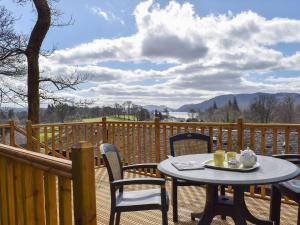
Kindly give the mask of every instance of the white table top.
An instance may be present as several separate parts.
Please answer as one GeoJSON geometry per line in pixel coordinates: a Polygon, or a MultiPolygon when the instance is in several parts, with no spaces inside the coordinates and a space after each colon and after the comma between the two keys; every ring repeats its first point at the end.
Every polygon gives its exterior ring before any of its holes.
{"type": "Polygon", "coordinates": [[[238,185],[266,184],[270,184],[285,181],[292,179],[296,177],[300,174],[300,169],[295,165],[285,160],[280,159],[266,156],[258,156],[258,160],[260,167],[254,171],[248,172],[244,172],[228,171],[206,168],[205,169],[193,170],[179,171],[171,164],[171,160],[182,161],[198,161],[202,163],[208,160],[213,159],[213,154],[197,154],[193,155],[188,155],[180,156],[164,160],[158,166],[159,171],[166,175],[176,178],[191,181],[202,183],[211,184],[238,185]]]}

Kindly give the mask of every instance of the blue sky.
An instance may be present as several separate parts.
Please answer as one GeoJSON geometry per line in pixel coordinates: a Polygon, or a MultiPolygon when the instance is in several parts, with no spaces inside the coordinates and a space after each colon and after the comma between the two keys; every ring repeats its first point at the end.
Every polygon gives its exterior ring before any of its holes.
{"type": "MultiPolygon", "coordinates": [[[[77,91],[68,91],[63,94],[76,98],[93,98],[98,105],[107,105],[131,100],[137,104],[160,104],[177,107],[185,103],[197,103],[220,94],[228,94],[263,91],[268,92],[300,92],[300,16],[299,12],[300,4],[299,0],[254,0],[250,1],[238,0],[150,1],[124,0],[105,0],[99,1],[85,0],[59,1],[56,5],[64,14],[64,19],[74,18],[74,25],[66,27],[51,29],[44,43],[44,48],[56,47],[57,51],[49,58],[41,58],[41,67],[51,75],[57,73],[63,73],[67,76],[73,73],[84,73],[90,75],[90,80],[77,91]]],[[[19,6],[11,0],[2,0],[1,4],[5,5],[17,16],[16,30],[28,34],[34,23],[35,15],[31,5],[19,6]]]]}

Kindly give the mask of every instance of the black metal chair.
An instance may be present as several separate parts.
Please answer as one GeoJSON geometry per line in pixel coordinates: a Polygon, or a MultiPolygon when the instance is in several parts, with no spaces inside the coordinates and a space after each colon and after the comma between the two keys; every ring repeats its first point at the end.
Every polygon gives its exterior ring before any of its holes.
{"type": "MultiPolygon", "coordinates": [[[[270,220],[274,221],[274,225],[280,225],[280,216],[281,200],[282,196],[285,196],[294,201],[300,204],[300,180],[297,179],[293,179],[288,181],[272,185],[271,205],[270,206],[270,220]]],[[[273,155],[273,158],[274,157],[287,160],[297,165],[300,165],[300,154],[284,154],[280,155],[273,155]]],[[[300,207],[298,207],[298,218],[297,225],[300,225],[300,207]]]]}
{"type": "MultiPolygon", "coordinates": [[[[184,155],[188,154],[192,154],[211,153],[210,137],[202,134],[196,133],[181,133],[169,138],[170,144],[171,156],[175,157],[176,156],[184,155]]],[[[179,186],[201,186],[202,184],[177,179],[173,178],[172,181],[172,194],[173,216],[173,221],[178,223],[178,201],[177,192],[179,186]]],[[[193,220],[199,217],[199,215],[195,213],[191,213],[191,219],[193,220]]],[[[221,194],[225,196],[225,189],[223,186],[221,189],[221,194]]],[[[224,217],[221,218],[225,219],[224,217]]]]}
{"type": "Polygon", "coordinates": [[[156,209],[162,211],[162,224],[167,225],[168,223],[167,214],[169,206],[168,201],[168,197],[166,191],[165,185],[166,181],[162,178],[146,178],[124,179],[123,175],[125,170],[137,169],[144,168],[148,168],[157,169],[157,164],[139,164],[133,165],[123,166],[119,156],[117,146],[110,144],[102,144],[100,147],[102,156],[103,156],[108,172],[110,184],[111,198],[111,209],[110,220],[109,225],[119,225],[121,212],[139,211],[146,210],[152,210],[156,209]],[[156,189],[151,189],[132,191],[124,191],[124,186],[129,185],[140,185],[143,184],[157,185],[161,187],[156,189]],[[115,221],[115,213],[116,215],[116,224],[115,221]]]}

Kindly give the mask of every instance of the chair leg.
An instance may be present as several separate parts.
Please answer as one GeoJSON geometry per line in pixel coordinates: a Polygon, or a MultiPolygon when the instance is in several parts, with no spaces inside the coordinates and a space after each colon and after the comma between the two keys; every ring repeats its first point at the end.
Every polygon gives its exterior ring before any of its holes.
{"type": "MultiPolygon", "coordinates": [[[[300,206],[298,206],[298,214],[297,225],[300,225],[300,206]]],[[[300,202],[298,202],[298,205],[300,205],[300,202]]]]}
{"type": "Polygon", "coordinates": [[[121,212],[117,212],[116,215],[116,221],[115,225],[119,225],[120,224],[120,220],[121,212]]]}
{"type": "MultiPolygon", "coordinates": [[[[275,186],[273,184],[272,189],[271,199],[270,208],[270,220],[274,222],[274,225],[280,225],[280,217],[281,199],[281,193],[279,189],[275,186]]],[[[299,225],[299,223],[297,224],[299,225]]]]}
{"type": "Polygon", "coordinates": [[[173,214],[173,220],[174,222],[178,222],[178,206],[177,191],[177,184],[175,180],[173,180],[172,185],[172,198],[173,214]]]}
{"type": "Polygon", "coordinates": [[[115,211],[111,210],[110,215],[109,225],[114,225],[115,215],[115,211]]]}
{"type": "Polygon", "coordinates": [[[164,225],[168,225],[168,220],[167,211],[168,210],[164,209],[162,211],[162,224],[164,225]]]}

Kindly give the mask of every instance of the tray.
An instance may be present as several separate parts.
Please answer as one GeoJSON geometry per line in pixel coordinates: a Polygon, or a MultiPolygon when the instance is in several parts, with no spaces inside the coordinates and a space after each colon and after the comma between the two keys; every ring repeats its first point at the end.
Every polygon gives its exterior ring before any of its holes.
{"type": "Polygon", "coordinates": [[[214,164],[214,160],[208,160],[204,162],[203,165],[208,168],[223,170],[232,171],[245,172],[249,172],[257,169],[260,165],[257,161],[256,163],[253,167],[247,168],[246,168],[241,165],[239,167],[235,168],[228,167],[228,165],[227,161],[224,161],[224,165],[222,166],[217,166],[214,164]]]}

